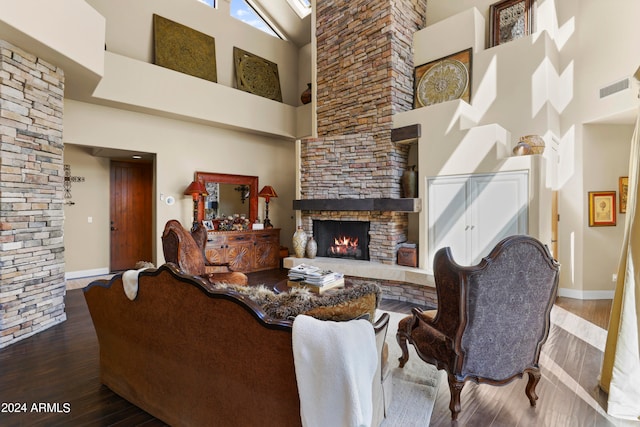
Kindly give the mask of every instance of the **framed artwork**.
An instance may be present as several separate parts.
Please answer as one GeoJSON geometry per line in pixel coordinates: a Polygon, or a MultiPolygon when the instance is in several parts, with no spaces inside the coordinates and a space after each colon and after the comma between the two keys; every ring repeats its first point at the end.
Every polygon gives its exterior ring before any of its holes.
{"type": "Polygon", "coordinates": [[[215,54],[215,38],[158,15],[154,14],[153,19],[154,51],[154,64],[193,76],[217,83],[216,59],[215,54]]]}
{"type": "Polygon", "coordinates": [[[588,192],[589,202],[589,227],[600,226],[616,226],[616,191],[606,191],[604,192],[588,192]]]}
{"type": "Polygon", "coordinates": [[[460,99],[470,103],[472,75],[472,47],[459,52],[416,67],[414,71],[414,109],[443,102],[460,99]]]}
{"type": "Polygon", "coordinates": [[[204,227],[205,227],[207,231],[211,231],[214,230],[213,222],[210,220],[203,220],[202,222],[204,227]]]}
{"type": "Polygon", "coordinates": [[[628,177],[619,177],[619,213],[623,214],[626,213],[627,204],[628,186],[628,177]]]}
{"type": "Polygon", "coordinates": [[[529,35],[532,30],[533,21],[532,16],[532,0],[503,0],[490,5],[490,28],[489,47],[495,46],[529,35]]]}
{"type": "Polygon", "coordinates": [[[277,64],[236,47],[233,48],[236,82],[236,87],[241,90],[277,101],[282,102],[282,97],[277,64]]]}

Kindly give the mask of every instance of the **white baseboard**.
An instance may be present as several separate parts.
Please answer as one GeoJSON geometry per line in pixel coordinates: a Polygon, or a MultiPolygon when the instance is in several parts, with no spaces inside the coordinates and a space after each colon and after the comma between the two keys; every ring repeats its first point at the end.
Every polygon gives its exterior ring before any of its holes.
{"type": "Polygon", "coordinates": [[[110,273],[109,268],[105,267],[96,269],[86,270],[71,272],[65,272],[65,280],[89,277],[96,276],[105,275],[110,273]]]}
{"type": "Polygon", "coordinates": [[[615,291],[613,290],[608,290],[588,291],[572,289],[558,288],[558,296],[562,297],[566,297],[576,299],[584,300],[607,299],[613,299],[615,291]]]}

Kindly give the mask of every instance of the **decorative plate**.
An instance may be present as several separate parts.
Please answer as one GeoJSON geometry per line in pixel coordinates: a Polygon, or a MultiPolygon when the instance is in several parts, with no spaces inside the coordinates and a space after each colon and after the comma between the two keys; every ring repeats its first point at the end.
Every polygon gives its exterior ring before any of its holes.
{"type": "Polygon", "coordinates": [[[416,89],[417,100],[420,106],[426,106],[442,102],[458,99],[462,96],[467,88],[469,81],[469,74],[467,69],[463,63],[457,60],[451,59],[444,59],[431,67],[420,79],[416,89]]]}

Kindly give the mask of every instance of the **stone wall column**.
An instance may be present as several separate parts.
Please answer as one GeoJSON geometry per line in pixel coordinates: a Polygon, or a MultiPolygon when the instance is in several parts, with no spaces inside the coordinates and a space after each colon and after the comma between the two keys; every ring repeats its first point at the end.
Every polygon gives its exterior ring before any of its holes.
{"type": "Polygon", "coordinates": [[[64,75],[61,69],[0,39],[0,349],[66,320],[64,309],[65,284],[64,271],[63,221],[63,189],[64,179],[63,156],[63,109],[64,75]]]}
{"type": "MultiPolygon", "coordinates": [[[[301,147],[301,199],[382,198],[401,198],[401,177],[408,164],[409,145],[392,143],[391,134],[393,114],[411,109],[413,102],[413,63],[412,44],[413,34],[424,26],[426,11],[426,0],[323,0],[316,3],[317,80],[316,85],[318,138],[303,139],[301,147]]],[[[408,217],[406,213],[388,212],[370,212],[371,227],[369,252],[372,260],[391,264],[395,262],[397,245],[407,239],[408,217]]],[[[302,211],[303,223],[308,224],[311,213],[302,211]]],[[[342,214],[333,214],[335,220],[342,214]]]]}

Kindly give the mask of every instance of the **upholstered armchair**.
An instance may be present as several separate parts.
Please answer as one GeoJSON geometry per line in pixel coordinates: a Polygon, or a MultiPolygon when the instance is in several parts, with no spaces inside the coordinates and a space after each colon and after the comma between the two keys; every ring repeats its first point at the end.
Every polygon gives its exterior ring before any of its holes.
{"type": "Polygon", "coordinates": [[[447,372],[451,398],[449,407],[454,421],[461,410],[460,395],[466,381],[496,385],[503,385],[528,373],[528,381],[525,391],[532,407],[537,403],[535,388],[541,376],[538,362],[542,345],[546,341],[550,326],[550,313],[557,291],[559,266],[550,254],[546,246],[530,236],[519,235],[505,238],[477,266],[465,267],[454,263],[449,247],[438,250],[434,259],[434,272],[438,304],[437,312],[414,309],[413,314],[398,322],[397,340],[401,348],[400,367],[404,367],[409,357],[407,343],[412,344],[421,359],[447,372]]]}
{"type": "Polygon", "coordinates": [[[226,283],[242,285],[246,285],[248,281],[247,277],[244,273],[231,271],[227,264],[211,265],[207,263],[204,251],[204,247],[206,243],[206,230],[201,225],[193,231],[193,235],[182,226],[178,220],[171,220],[166,223],[162,238],[165,261],[177,264],[180,269],[184,272],[191,275],[200,276],[208,280],[212,283],[226,283]]]}

